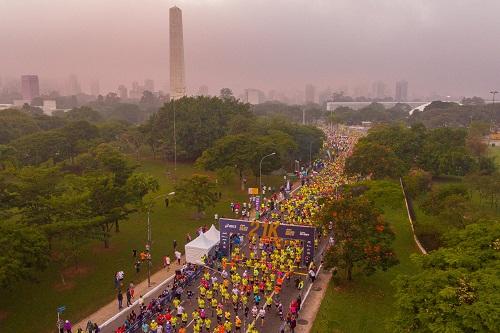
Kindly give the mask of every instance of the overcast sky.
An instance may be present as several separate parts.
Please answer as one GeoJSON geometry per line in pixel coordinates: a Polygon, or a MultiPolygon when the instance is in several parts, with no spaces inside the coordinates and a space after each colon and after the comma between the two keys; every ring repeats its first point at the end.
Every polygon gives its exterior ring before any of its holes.
{"type": "Polygon", "coordinates": [[[72,73],[77,74],[85,91],[91,78],[99,78],[103,91],[114,90],[121,83],[130,86],[132,81],[153,78],[160,89],[168,88],[169,69],[168,34],[168,8],[176,4],[183,11],[186,70],[186,81],[190,91],[194,92],[205,83],[213,93],[225,85],[239,91],[247,87],[282,90],[303,89],[306,83],[312,83],[320,89],[330,86],[334,89],[347,85],[351,91],[357,86],[364,85],[370,90],[372,81],[384,80],[392,91],[395,80],[404,79],[409,80],[411,92],[425,95],[433,91],[443,94],[486,95],[492,88],[500,89],[500,0],[176,0],[0,0],[0,77],[14,77],[29,73],[39,74],[41,80],[63,78],[72,73]]]}

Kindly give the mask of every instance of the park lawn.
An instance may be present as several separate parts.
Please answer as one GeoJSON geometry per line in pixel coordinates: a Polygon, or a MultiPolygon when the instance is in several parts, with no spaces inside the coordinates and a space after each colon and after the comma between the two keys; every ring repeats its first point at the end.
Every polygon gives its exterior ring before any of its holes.
{"type": "MultiPolygon", "coordinates": [[[[420,196],[413,201],[416,218],[415,227],[420,240],[427,249],[431,249],[436,248],[441,242],[440,240],[436,241],[436,237],[426,237],[436,233],[441,235],[447,232],[452,226],[439,220],[439,217],[426,214],[421,207],[425,199],[425,196],[420,196]]],[[[484,218],[489,219],[498,218],[500,215],[500,209],[489,204],[483,199],[481,200],[479,193],[476,191],[470,191],[470,203],[472,207],[471,211],[475,213],[475,218],[484,218]]],[[[457,176],[441,176],[433,179],[433,187],[437,188],[453,184],[460,184],[464,183],[464,178],[457,176]]],[[[487,153],[489,157],[494,157],[497,168],[500,169],[500,147],[488,147],[487,153]]]]}
{"type": "Polygon", "coordinates": [[[499,169],[500,167],[500,146],[490,147],[492,146],[488,147],[488,153],[490,157],[494,157],[495,159],[495,163],[499,169]]]}
{"type": "MultiPolygon", "coordinates": [[[[146,279],[146,266],[142,268],[140,273],[136,275],[133,265],[132,249],[143,250],[147,239],[145,213],[136,213],[120,224],[120,232],[112,235],[109,249],[104,249],[102,242],[94,241],[83,245],[78,270],[73,267],[64,268],[66,285],[61,284],[61,265],[54,263],[45,271],[39,273],[38,282],[25,282],[15,285],[9,290],[2,290],[0,300],[0,332],[30,333],[35,332],[56,332],[56,308],[61,305],[65,305],[67,309],[62,317],[75,323],[92,313],[115,298],[115,293],[113,281],[115,272],[124,269],[126,282],[132,280],[137,282],[146,279]]],[[[205,217],[199,220],[193,220],[193,210],[171,201],[170,206],[165,208],[163,200],[159,198],[151,215],[152,237],[153,273],[161,268],[161,259],[165,254],[173,255],[172,240],[177,239],[178,248],[182,249],[188,232],[194,237],[198,226],[213,223],[214,214],[230,216],[230,202],[245,200],[248,196],[239,188],[239,181],[235,175],[232,183],[220,187],[222,199],[215,207],[207,210],[205,217]]],[[[167,166],[171,173],[173,167],[165,162],[147,160],[139,162],[139,171],[155,176],[160,181],[160,189],[154,196],[171,192],[174,184],[171,174],[167,174],[167,166]]],[[[213,173],[202,172],[187,164],[177,164],[176,179],[187,177],[195,173],[216,177],[213,173]]],[[[277,185],[282,177],[276,176],[263,176],[263,183],[277,185]]],[[[252,186],[256,184],[256,177],[249,177],[247,185],[252,186]]]]}
{"type": "Polygon", "coordinates": [[[396,235],[394,245],[395,251],[400,261],[399,265],[393,267],[385,272],[378,272],[371,276],[365,276],[359,273],[354,274],[352,283],[346,282],[341,271],[336,278],[331,280],[311,331],[315,333],[326,333],[343,332],[347,333],[366,332],[389,332],[388,325],[395,311],[394,300],[394,289],[391,283],[399,274],[414,274],[417,268],[410,259],[410,255],[419,252],[413,239],[402,194],[396,195],[400,184],[396,182],[371,182],[376,186],[381,183],[386,188],[391,188],[392,194],[383,190],[378,192],[376,203],[379,208],[383,209],[386,220],[390,222],[396,235]]]}

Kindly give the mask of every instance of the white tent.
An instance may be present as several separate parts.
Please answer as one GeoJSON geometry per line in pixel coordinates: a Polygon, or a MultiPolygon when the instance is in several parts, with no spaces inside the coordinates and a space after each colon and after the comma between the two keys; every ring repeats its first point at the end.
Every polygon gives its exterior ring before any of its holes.
{"type": "Polygon", "coordinates": [[[216,242],[216,244],[218,244],[220,240],[220,233],[213,224],[212,225],[208,231],[203,234],[210,240],[216,242]]]}
{"type": "Polygon", "coordinates": [[[192,263],[199,264],[201,263],[201,259],[204,255],[208,255],[212,249],[216,247],[216,242],[209,239],[203,234],[201,234],[195,239],[185,245],[186,262],[192,263]]]}

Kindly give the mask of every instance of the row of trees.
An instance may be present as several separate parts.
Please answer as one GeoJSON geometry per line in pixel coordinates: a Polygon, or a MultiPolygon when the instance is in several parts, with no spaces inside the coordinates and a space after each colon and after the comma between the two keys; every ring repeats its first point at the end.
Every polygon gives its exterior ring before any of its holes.
{"type": "Polygon", "coordinates": [[[369,105],[358,110],[353,109],[349,107],[339,107],[332,113],[323,113],[324,118],[329,122],[340,123],[350,125],[358,125],[365,121],[376,123],[386,123],[403,122],[409,125],[423,123],[427,128],[448,127],[467,127],[473,122],[500,123],[500,104],[485,104],[473,97],[462,100],[463,106],[453,102],[444,102],[436,101],[431,103],[422,111],[415,110],[410,116],[409,112],[413,109],[410,105],[403,103],[399,103],[390,108],[386,108],[380,103],[374,102],[369,105]]]}
{"type": "Polygon", "coordinates": [[[500,269],[500,222],[485,220],[467,226],[463,229],[455,229],[447,234],[444,246],[426,256],[416,256],[412,257],[419,267],[418,271],[411,275],[399,276],[394,283],[396,290],[396,315],[393,322],[394,331],[403,332],[496,332],[500,331],[500,315],[498,309],[500,305],[500,298],[498,294],[500,287],[499,273],[500,269]]]}
{"type": "Polygon", "coordinates": [[[494,161],[485,155],[486,145],[481,142],[481,136],[476,133],[473,126],[468,130],[460,128],[447,128],[427,129],[420,123],[409,128],[399,125],[381,125],[370,130],[368,135],[359,141],[352,156],[347,160],[346,171],[350,174],[359,174],[363,176],[370,176],[374,178],[397,177],[404,175],[412,168],[419,168],[435,175],[452,175],[461,176],[473,172],[478,172],[484,174],[492,174],[495,170],[494,161]]]}
{"type": "Polygon", "coordinates": [[[21,279],[29,279],[36,275],[37,269],[43,269],[48,263],[50,253],[54,257],[77,262],[78,256],[83,244],[92,239],[102,240],[105,247],[109,247],[109,242],[113,229],[118,233],[120,222],[126,220],[130,214],[144,208],[145,204],[144,199],[145,195],[158,189],[158,181],[147,175],[137,173],[134,166],[120,153],[109,144],[101,144],[85,153],[77,155],[71,163],[68,159],[55,165],[49,164],[6,169],[0,173],[0,186],[1,218],[0,248],[9,250],[2,251],[1,262],[4,269],[0,270],[0,285],[4,286],[21,279]],[[24,241],[31,246],[15,246],[20,241],[24,241]],[[23,237],[15,239],[21,233],[23,237]]]}
{"type": "Polygon", "coordinates": [[[198,165],[208,170],[214,170],[232,166],[242,174],[245,170],[251,170],[254,175],[258,175],[259,159],[266,154],[273,152],[277,152],[277,158],[266,160],[263,166],[263,172],[269,172],[283,167],[289,169],[294,160],[308,161],[310,156],[316,155],[321,148],[325,135],[315,127],[296,124],[287,119],[274,117],[270,118],[255,116],[250,109],[250,105],[242,103],[233,98],[202,97],[187,97],[165,104],[157,114],[152,115],[148,122],[131,138],[137,148],[141,143],[133,138],[144,138],[145,143],[150,147],[155,156],[158,152],[167,159],[173,160],[174,150],[174,116],[175,118],[175,137],[177,149],[177,159],[183,161],[197,161],[198,165]]]}

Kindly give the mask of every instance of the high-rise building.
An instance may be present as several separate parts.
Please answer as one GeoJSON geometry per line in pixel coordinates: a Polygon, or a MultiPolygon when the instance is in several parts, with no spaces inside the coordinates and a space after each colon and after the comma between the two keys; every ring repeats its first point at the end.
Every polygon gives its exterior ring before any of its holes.
{"type": "Polygon", "coordinates": [[[144,82],[144,90],[151,91],[149,92],[154,92],[155,90],[155,86],[154,81],[150,79],[146,79],[144,82]]]}
{"type": "Polygon", "coordinates": [[[328,87],[328,88],[318,94],[318,103],[323,106],[329,101],[332,100],[333,96],[333,93],[331,87],[328,87]]]}
{"type": "Polygon", "coordinates": [[[402,80],[396,82],[395,93],[395,101],[398,102],[406,102],[408,99],[408,82],[404,80],[402,80]]]}
{"type": "Polygon", "coordinates": [[[21,78],[21,90],[23,98],[23,100],[31,101],[34,98],[39,96],[39,80],[37,75],[23,75],[21,78]]]}
{"type": "Polygon", "coordinates": [[[90,94],[93,96],[98,96],[100,93],[100,85],[98,80],[92,80],[90,84],[90,94]]]}
{"type": "Polygon", "coordinates": [[[126,87],[123,85],[119,85],[118,90],[118,94],[120,98],[120,99],[124,100],[128,98],[128,92],[127,87],[126,87]]]}
{"type": "Polygon", "coordinates": [[[315,101],[315,88],[313,85],[309,84],[307,84],[305,88],[305,103],[307,104],[316,102],[315,101]]]}
{"type": "Polygon", "coordinates": [[[373,93],[373,97],[379,99],[384,99],[382,98],[386,97],[386,85],[385,83],[381,81],[376,81],[378,82],[374,82],[372,87],[373,93]]]}
{"type": "Polygon", "coordinates": [[[263,102],[265,98],[265,94],[261,91],[257,89],[245,89],[243,97],[243,100],[247,103],[254,105],[259,104],[263,102]]]}
{"type": "Polygon", "coordinates": [[[199,87],[198,95],[201,96],[208,96],[209,94],[208,87],[207,85],[203,85],[199,87]]]}
{"type": "Polygon", "coordinates": [[[171,98],[176,99],[186,95],[185,76],[184,54],[183,39],[182,11],[177,7],[175,6],[170,8],[169,14],[170,24],[169,26],[170,30],[170,84],[171,98]]]}
{"type": "Polygon", "coordinates": [[[81,94],[81,88],[78,78],[75,74],[71,74],[68,79],[67,84],[67,93],[70,95],[77,95],[81,94]]]}

